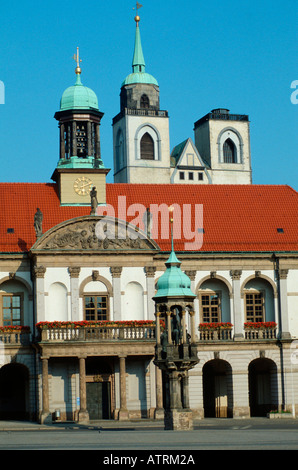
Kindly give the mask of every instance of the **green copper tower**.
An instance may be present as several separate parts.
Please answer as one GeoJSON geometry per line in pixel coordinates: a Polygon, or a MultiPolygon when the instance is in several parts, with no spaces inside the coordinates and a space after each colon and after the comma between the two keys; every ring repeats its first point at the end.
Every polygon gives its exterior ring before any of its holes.
{"type": "Polygon", "coordinates": [[[79,51],[77,47],[77,54],[73,56],[77,63],[75,71],[76,75],[76,79],[75,84],[67,88],[63,93],[60,102],[60,110],[53,116],[59,121],[60,135],[60,159],[58,163],[58,167],[67,168],[103,168],[100,152],[100,137],[99,128],[101,119],[103,114],[99,109],[97,96],[93,90],[83,85],[81,78],[81,71],[79,55],[79,51]]]}

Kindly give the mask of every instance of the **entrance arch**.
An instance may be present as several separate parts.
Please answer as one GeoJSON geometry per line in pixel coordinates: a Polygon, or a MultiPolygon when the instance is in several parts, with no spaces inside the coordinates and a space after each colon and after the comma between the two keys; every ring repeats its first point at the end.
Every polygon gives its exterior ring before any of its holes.
{"type": "Polygon", "coordinates": [[[252,361],[249,365],[248,371],[249,387],[249,401],[251,417],[264,417],[272,410],[276,410],[278,406],[277,370],[277,366],[271,359],[265,358],[259,358],[252,361]]]}
{"type": "Polygon", "coordinates": [[[0,420],[29,420],[29,373],[27,367],[21,364],[7,364],[0,369],[0,420]]]}
{"type": "Polygon", "coordinates": [[[229,363],[223,360],[215,359],[206,363],[203,368],[203,392],[204,414],[204,418],[213,417],[217,417],[228,418],[232,417],[233,411],[233,397],[232,374],[232,369],[229,363]]]}

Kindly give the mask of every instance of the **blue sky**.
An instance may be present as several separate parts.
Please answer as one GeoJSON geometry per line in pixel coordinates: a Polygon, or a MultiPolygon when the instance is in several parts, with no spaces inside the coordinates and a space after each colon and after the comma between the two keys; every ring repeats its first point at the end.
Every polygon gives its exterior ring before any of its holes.
{"type": "MultiPolygon", "coordinates": [[[[190,136],[194,140],[193,123],[216,107],[228,108],[232,113],[249,115],[250,120],[253,184],[287,184],[298,190],[298,104],[291,103],[291,83],[298,79],[298,35],[297,30],[298,0],[251,0],[247,1],[225,0],[201,1],[143,0],[140,15],[141,36],[147,71],[159,81],[161,109],[168,110],[170,118],[170,149],[190,136]]],[[[75,82],[75,64],[72,57],[79,45],[82,62],[82,83],[96,91],[100,109],[104,114],[101,124],[101,143],[102,157],[106,167],[111,168],[107,182],[113,182],[112,119],[120,110],[120,87],[123,80],[131,71],[135,32],[134,11],[135,2],[126,0],[105,1],[101,0],[77,1],[18,1],[1,2],[1,18],[0,79],[5,85],[5,104],[0,104],[1,158],[0,182],[50,182],[59,157],[58,124],[54,117],[64,90],[75,82]]]]}

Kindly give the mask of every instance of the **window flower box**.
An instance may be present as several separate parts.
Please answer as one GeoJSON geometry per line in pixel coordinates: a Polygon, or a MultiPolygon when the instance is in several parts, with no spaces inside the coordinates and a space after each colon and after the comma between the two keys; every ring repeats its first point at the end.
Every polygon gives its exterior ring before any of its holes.
{"type": "Polygon", "coordinates": [[[0,332],[3,333],[14,333],[23,334],[30,333],[30,328],[29,326],[15,325],[9,325],[5,326],[0,326],[0,332]]]}

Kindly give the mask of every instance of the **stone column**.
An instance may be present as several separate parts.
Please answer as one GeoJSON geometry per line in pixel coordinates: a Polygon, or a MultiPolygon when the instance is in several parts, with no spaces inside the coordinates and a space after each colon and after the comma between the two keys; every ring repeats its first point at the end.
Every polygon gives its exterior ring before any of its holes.
{"type": "MultiPolygon", "coordinates": [[[[197,296],[194,300],[194,310],[193,315],[190,319],[191,323],[190,328],[192,329],[193,327],[194,337],[191,332],[192,339],[193,337],[192,342],[195,342],[196,340],[198,330],[199,318],[199,303],[198,298],[197,296]]],[[[186,270],[185,273],[190,279],[191,281],[191,291],[195,294],[196,294],[195,289],[195,280],[197,271],[195,270],[186,270]]]]}
{"type": "Polygon", "coordinates": [[[155,332],[156,336],[156,344],[159,345],[160,345],[161,341],[160,330],[160,312],[156,312],[156,330],[155,328],[156,334],[155,332]]]}
{"type": "Polygon", "coordinates": [[[42,365],[42,411],[40,417],[40,422],[43,423],[51,423],[52,419],[49,408],[49,393],[48,372],[48,362],[49,358],[47,357],[41,357],[42,365]]]}
{"type": "Polygon", "coordinates": [[[113,294],[113,320],[116,321],[121,321],[121,279],[122,267],[118,266],[115,266],[110,268],[112,276],[113,294]]]}
{"type": "Polygon", "coordinates": [[[35,266],[34,269],[35,285],[36,307],[36,322],[44,321],[46,320],[45,315],[45,307],[44,284],[44,277],[46,270],[47,269],[43,266],[35,266]]]}
{"type": "Polygon", "coordinates": [[[79,301],[80,303],[79,294],[79,281],[80,267],[69,267],[68,269],[70,276],[70,281],[71,303],[71,320],[74,321],[78,321],[80,320],[79,309],[79,301]]]}
{"type": "Polygon", "coordinates": [[[190,311],[189,313],[190,317],[191,331],[191,343],[195,343],[196,341],[195,321],[195,313],[194,311],[190,311]]]}
{"type": "Polygon", "coordinates": [[[96,155],[96,159],[101,159],[100,141],[100,131],[99,124],[96,124],[95,133],[95,139],[96,155]]]}
{"type": "Polygon", "coordinates": [[[168,336],[167,340],[170,345],[172,344],[171,320],[171,311],[167,311],[166,314],[166,327],[168,336]]]}
{"type": "Polygon", "coordinates": [[[279,269],[278,273],[279,289],[279,300],[280,316],[279,320],[281,324],[279,325],[280,337],[282,339],[287,339],[291,338],[289,330],[288,302],[287,295],[287,281],[288,269],[279,269]]]}
{"type": "Polygon", "coordinates": [[[118,418],[120,420],[128,420],[128,414],[126,396],[126,357],[124,354],[123,356],[119,356],[120,374],[120,406],[118,418]]]}
{"type": "Polygon", "coordinates": [[[65,127],[63,123],[61,123],[60,126],[60,159],[65,159],[65,136],[64,138],[65,127]]]}
{"type": "Polygon", "coordinates": [[[85,361],[85,357],[79,357],[79,373],[80,395],[80,408],[78,418],[78,420],[80,423],[89,421],[89,414],[87,410],[86,384],[86,378],[85,361]]]}
{"type": "Polygon", "coordinates": [[[156,268],[153,266],[148,266],[146,267],[145,268],[146,277],[147,297],[147,319],[150,320],[154,319],[155,305],[154,301],[151,299],[154,297],[155,293],[155,274],[156,268]]]}
{"type": "Polygon", "coordinates": [[[230,270],[230,274],[232,278],[233,296],[233,309],[234,339],[240,339],[244,338],[244,313],[241,307],[241,299],[240,284],[240,280],[242,272],[241,270],[230,270]]]}
{"type": "Polygon", "coordinates": [[[92,127],[91,129],[92,124],[89,120],[87,123],[87,156],[93,156],[92,139],[92,127]]]}
{"type": "Polygon", "coordinates": [[[163,419],[164,417],[163,400],[162,379],[162,372],[160,368],[156,366],[155,365],[155,369],[156,389],[156,406],[155,413],[154,415],[155,419],[163,419]]]}
{"type": "Polygon", "coordinates": [[[72,151],[70,156],[77,156],[77,135],[76,137],[77,128],[76,130],[77,125],[76,121],[73,121],[72,124],[72,151]]]}

